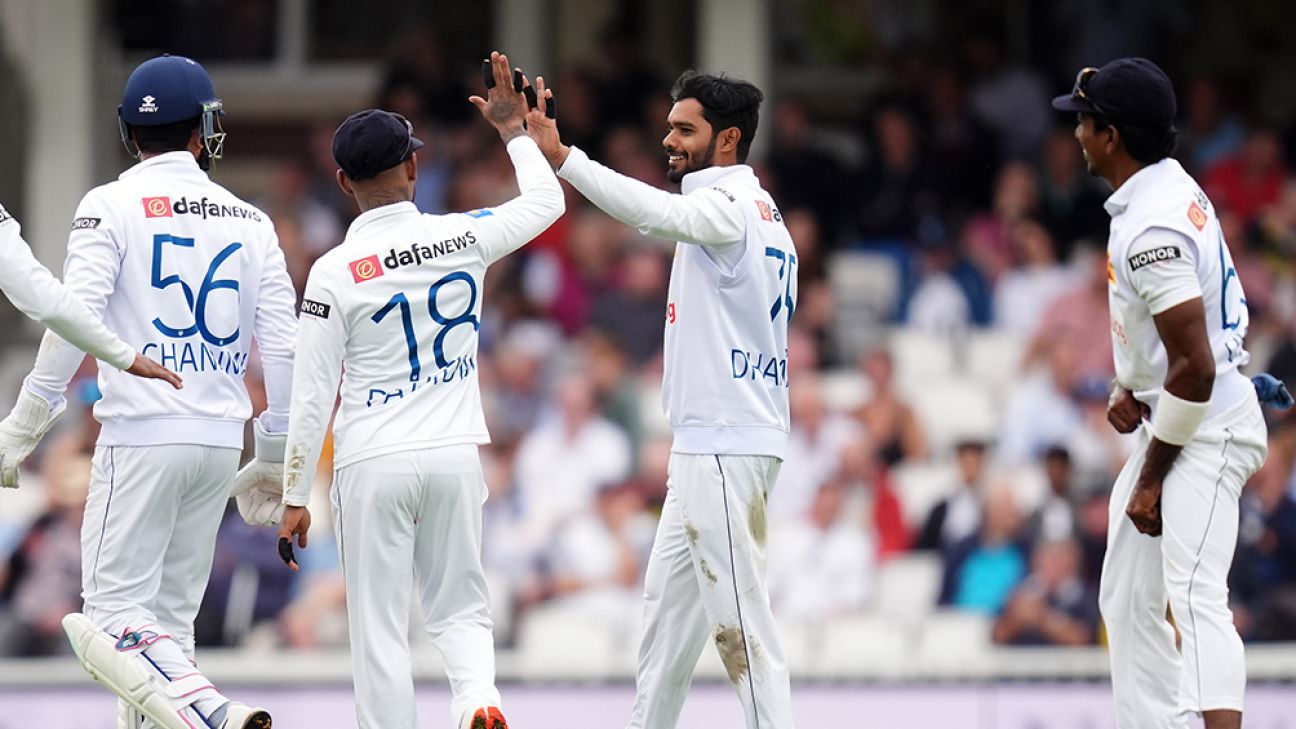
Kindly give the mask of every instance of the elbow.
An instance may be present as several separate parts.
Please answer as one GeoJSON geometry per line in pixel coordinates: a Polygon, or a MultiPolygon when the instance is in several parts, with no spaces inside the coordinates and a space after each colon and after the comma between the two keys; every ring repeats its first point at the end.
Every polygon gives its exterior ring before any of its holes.
{"type": "Polygon", "coordinates": [[[551,223],[561,218],[566,211],[566,197],[563,192],[561,185],[555,178],[555,183],[550,194],[545,197],[549,198],[546,202],[549,212],[549,222],[551,223]]]}

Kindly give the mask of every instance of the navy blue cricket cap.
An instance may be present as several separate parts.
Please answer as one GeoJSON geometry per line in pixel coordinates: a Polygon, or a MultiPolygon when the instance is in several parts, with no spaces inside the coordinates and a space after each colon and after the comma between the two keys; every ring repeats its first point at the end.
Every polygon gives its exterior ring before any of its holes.
{"type": "Polygon", "coordinates": [[[413,152],[423,146],[423,142],[414,137],[412,125],[401,115],[378,109],[368,109],[350,115],[335,132],[332,144],[332,151],[335,162],[350,180],[362,180],[369,179],[409,159],[413,152]]]}
{"type": "Polygon", "coordinates": [[[1124,124],[1155,129],[1169,129],[1173,127],[1177,111],[1177,103],[1172,83],[1164,71],[1151,61],[1143,58],[1123,58],[1114,60],[1099,68],[1085,68],[1078,73],[1071,93],[1053,98],[1052,108],[1067,112],[1084,112],[1097,115],[1118,126],[1124,124]]]}

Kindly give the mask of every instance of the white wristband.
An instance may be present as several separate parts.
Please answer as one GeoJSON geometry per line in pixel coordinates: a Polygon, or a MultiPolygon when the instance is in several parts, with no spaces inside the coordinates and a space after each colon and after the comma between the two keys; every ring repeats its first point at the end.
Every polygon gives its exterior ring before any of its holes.
{"type": "Polygon", "coordinates": [[[1152,419],[1151,430],[1154,437],[1163,442],[1173,445],[1184,446],[1191,440],[1204,420],[1209,406],[1209,402],[1195,402],[1182,399],[1163,389],[1157,401],[1157,407],[1152,419]]]}

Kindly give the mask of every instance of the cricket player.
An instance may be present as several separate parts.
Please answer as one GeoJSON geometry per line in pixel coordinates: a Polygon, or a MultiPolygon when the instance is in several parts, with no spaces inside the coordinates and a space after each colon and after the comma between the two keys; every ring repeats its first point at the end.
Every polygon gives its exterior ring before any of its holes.
{"type": "MultiPolygon", "coordinates": [[[[766,501],[780,469],[789,433],[787,329],[796,304],[796,251],[776,205],[745,161],[756,131],[762,92],[747,82],[689,71],[675,81],[664,143],[669,180],[681,184],[682,195],[668,193],[615,172],[591,160],[582,150],[563,145],[552,119],[529,120],[529,131],[559,175],[605,212],[649,235],[678,240],[669,286],[665,326],[663,404],[674,434],[667,495],[645,578],[645,624],[637,674],[637,693],[630,728],[669,729],[675,726],[699,655],[708,638],[713,642],[738,692],[749,729],[791,729],[790,681],[765,586],[766,501]]],[[[550,95],[537,78],[540,95],[550,95]]]]}
{"type": "MultiPolygon", "coordinates": [[[[119,726],[134,729],[140,714],[145,726],[169,729],[264,729],[272,725],[269,713],[228,700],[195,668],[193,623],[209,577],[216,533],[236,477],[250,405],[244,381],[253,337],[260,347],[269,407],[255,423],[258,459],[281,465],[295,336],[294,291],[269,217],[211,181],[204,170],[221,155],[220,103],[206,70],[192,59],[164,55],[142,63],[128,78],[118,112],[123,141],[140,162],[82,198],[69,240],[65,272],[66,287],[132,347],[183,374],[188,386],[177,392],[100,366],[99,381],[103,396],[93,410],[103,425],[96,448],[82,532],[82,583],[85,612],[67,615],[63,625],[85,669],[122,698],[119,726]]],[[[16,409],[5,425],[24,434],[24,445],[35,442],[58,406],[83,354],[67,343],[47,333],[23,391],[41,399],[40,418],[20,418],[16,409]]]]}
{"type": "MultiPolygon", "coordinates": [[[[174,373],[134,350],[114,334],[96,317],[36,259],[21,235],[20,224],[0,205],[0,288],[17,308],[81,350],[119,369],[140,377],[165,380],[178,389],[182,380],[174,373]]],[[[60,398],[52,408],[46,401],[24,387],[19,393],[13,421],[0,422],[0,486],[14,488],[18,486],[18,467],[61,413],[66,403],[60,398]]],[[[91,224],[79,219],[74,222],[73,228],[91,224]]]]}
{"type": "Polygon", "coordinates": [[[1076,135],[1091,173],[1108,181],[1115,190],[1104,205],[1112,219],[1108,246],[1109,300],[1116,377],[1108,419],[1120,433],[1137,432],[1138,444],[1112,489],[1106,554],[1101,578],[1100,607],[1108,632],[1118,728],[1153,729],[1186,727],[1189,712],[1202,713],[1207,729],[1240,727],[1245,679],[1243,648],[1228,605],[1227,578],[1237,539],[1239,495],[1244,483],[1262,465],[1267,449],[1266,429],[1253,382],[1238,371],[1250,359],[1243,345],[1248,326],[1246,298],[1212,203],[1174,158],[1176,101],[1171,82],[1156,64],[1138,57],[1080,70],[1071,93],[1052,100],[1056,109],[1077,113],[1076,135]],[[1177,651],[1174,629],[1166,619],[1167,603],[1182,639],[1177,651]]]}
{"type": "Polygon", "coordinates": [[[417,723],[408,639],[408,617],[412,588],[421,602],[425,628],[442,656],[452,691],[451,718],[461,729],[507,729],[496,687],[492,623],[481,561],[482,505],[487,495],[477,446],[488,442],[478,382],[477,350],[486,268],[548,228],[565,210],[560,184],[522,125],[544,119],[544,107],[529,113],[520,73],[516,85],[506,55],[491,53],[489,99],[470,98],[506,142],[522,195],[498,207],[448,215],[422,215],[413,205],[419,142],[405,118],[376,108],[351,115],[338,129],[332,142],[339,186],[356,200],[361,211],[341,245],[322,256],[311,269],[302,306],[300,344],[295,366],[283,498],[286,508],[279,535],[304,545],[310,518],[305,507],[341,377],[341,405],[335,421],[334,477],[331,501],[344,574],[358,719],[361,729],[416,729],[417,723]]]}

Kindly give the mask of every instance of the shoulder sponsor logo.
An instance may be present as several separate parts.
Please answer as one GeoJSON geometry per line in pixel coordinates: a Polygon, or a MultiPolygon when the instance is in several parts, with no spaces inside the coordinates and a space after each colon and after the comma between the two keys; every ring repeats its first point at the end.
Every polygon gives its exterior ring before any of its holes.
{"type": "Polygon", "coordinates": [[[731,203],[736,202],[735,196],[725,189],[717,186],[709,188],[716,191],[724,195],[731,203]]]}
{"type": "Polygon", "coordinates": [[[473,218],[481,218],[491,216],[493,215],[493,211],[488,208],[480,208],[468,211],[465,214],[473,218]]]}
{"type": "Polygon", "coordinates": [[[303,298],[300,308],[300,313],[304,315],[308,314],[319,318],[328,319],[331,309],[330,305],[303,298]]]}
{"type": "Polygon", "coordinates": [[[1131,271],[1136,271],[1141,268],[1151,264],[1164,261],[1177,259],[1181,257],[1181,252],[1178,246],[1164,246],[1142,252],[1133,256],[1128,259],[1129,266],[1131,271]]]}
{"type": "Polygon", "coordinates": [[[755,200],[761,219],[767,222],[782,222],[782,218],[780,213],[777,208],[762,200],[755,200]]]}
{"type": "Polygon", "coordinates": [[[169,197],[162,196],[160,197],[147,197],[142,199],[142,203],[145,211],[145,218],[172,217],[171,202],[169,197]]]}
{"type": "Polygon", "coordinates": [[[372,255],[367,257],[353,261],[349,264],[349,268],[355,283],[361,283],[383,275],[382,263],[377,255],[372,255]]]}
{"type": "Polygon", "coordinates": [[[1187,213],[1188,217],[1191,223],[1200,231],[1204,229],[1207,221],[1207,216],[1201,205],[1195,201],[1190,204],[1187,213]]]}
{"type": "Polygon", "coordinates": [[[72,226],[72,230],[81,230],[96,229],[101,222],[101,218],[93,217],[82,217],[74,219],[72,226]]]}

